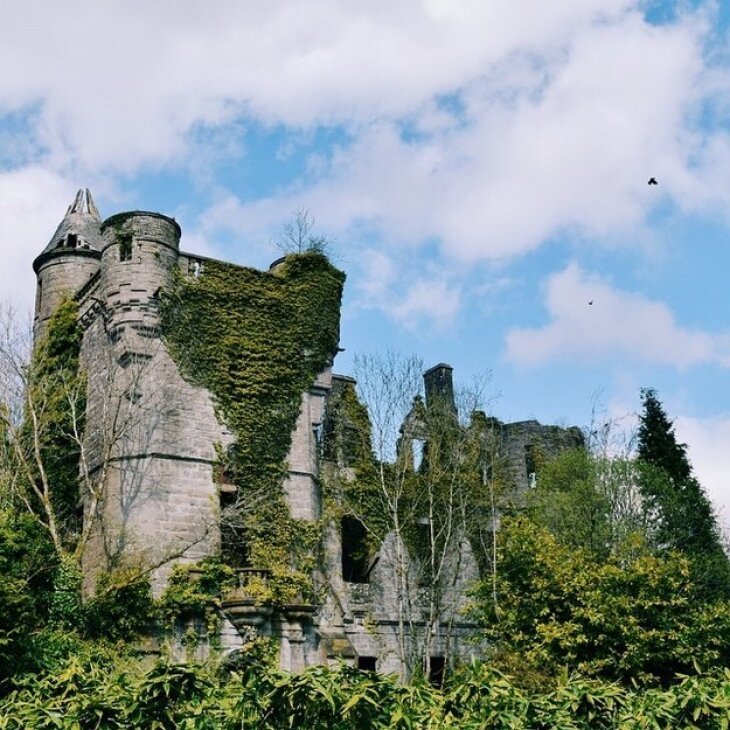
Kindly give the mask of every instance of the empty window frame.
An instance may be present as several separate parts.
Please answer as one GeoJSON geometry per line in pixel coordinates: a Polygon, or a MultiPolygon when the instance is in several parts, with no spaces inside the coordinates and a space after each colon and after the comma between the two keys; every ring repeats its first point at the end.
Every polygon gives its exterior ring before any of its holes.
{"type": "Polygon", "coordinates": [[[352,583],[367,583],[369,579],[369,553],[367,543],[367,532],[361,521],[352,515],[345,515],[341,521],[341,534],[342,556],[341,563],[343,580],[352,583]]]}
{"type": "Polygon", "coordinates": [[[525,446],[525,467],[528,486],[533,489],[536,485],[536,467],[534,450],[533,445],[529,444],[525,446]]]}
{"type": "Polygon", "coordinates": [[[429,664],[429,680],[432,685],[437,688],[441,688],[443,686],[445,675],[445,658],[440,656],[431,656],[429,664]]]}
{"type": "Polygon", "coordinates": [[[132,244],[133,240],[131,234],[119,234],[119,260],[122,262],[131,260],[132,256],[132,244]]]}
{"type": "Polygon", "coordinates": [[[377,672],[377,658],[372,656],[358,656],[357,661],[357,668],[364,671],[377,672]]]}

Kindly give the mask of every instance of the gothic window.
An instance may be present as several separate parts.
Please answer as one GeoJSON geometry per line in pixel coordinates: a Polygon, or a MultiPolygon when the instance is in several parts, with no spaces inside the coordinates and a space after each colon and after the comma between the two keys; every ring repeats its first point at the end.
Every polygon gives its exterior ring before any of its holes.
{"type": "Polygon", "coordinates": [[[352,583],[369,583],[369,553],[367,543],[367,534],[364,526],[360,520],[351,515],[345,515],[341,521],[341,534],[342,556],[341,563],[343,580],[352,583]]]}

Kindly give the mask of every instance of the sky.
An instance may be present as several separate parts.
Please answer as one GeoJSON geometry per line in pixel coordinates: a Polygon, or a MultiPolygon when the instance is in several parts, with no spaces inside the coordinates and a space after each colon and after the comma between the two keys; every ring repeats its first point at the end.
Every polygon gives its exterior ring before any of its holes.
{"type": "Polygon", "coordinates": [[[589,426],[594,410],[628,431],[634,426],[642,387],[656,388],[700,479],[730,526],[730,329],[727,287],[730,263],[730,3],[723,1],[613,0],[223,0],[69,0],[0,3],[0,300],[29,309],[35,296],[31,261],[43,249],[79,187],[90,187],[103,216],[136,208],[173,215],[183,227],[183,250],[263,268],[279,255],[271,244],[295,209],[306,208],[332,244],[334,260],[347,272],[338,373],[352,372],[354,355],[391,349],[419,355],[427,365],[448,361],[460,383],[488,376],[490,410],[500,419],[589,426]]]}

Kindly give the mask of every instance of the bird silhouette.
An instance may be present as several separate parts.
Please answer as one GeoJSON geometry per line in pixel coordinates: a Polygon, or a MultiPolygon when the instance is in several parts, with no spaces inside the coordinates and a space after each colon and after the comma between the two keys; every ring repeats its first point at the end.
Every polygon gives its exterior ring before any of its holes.
{"type": "Polygon", "coordinates": [[[589,306],[593,305],[593,300],[591,300],[588,302],[589,306]]]}
{"type": "Polygon", "coordinates": [[[652,177],[648,180],[648,185],[658,185],[656,178],[652,177]]]}

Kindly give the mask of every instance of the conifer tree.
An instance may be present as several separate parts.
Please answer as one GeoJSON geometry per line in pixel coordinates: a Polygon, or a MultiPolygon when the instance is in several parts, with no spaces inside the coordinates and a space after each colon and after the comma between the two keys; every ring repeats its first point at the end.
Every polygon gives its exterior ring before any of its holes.
{"type": "Polygon", "coordinates": [[[658,547],[685,552],[694,562],[698,579],[711,594],[730,595],[730,564],[723,548],[720,533],[712,506],[701,485],[693,475],[685,444],[677,442],[673,426],[653,389],[643,389],[641,393],[643,406],[638,433],[638,455],[642,468],[641,490],[653,520],[654,541],[658,547]]]}

